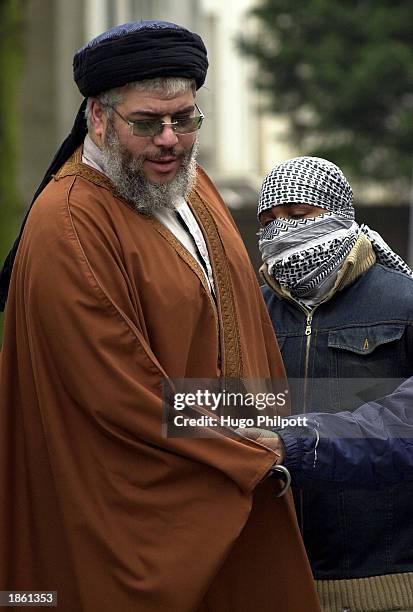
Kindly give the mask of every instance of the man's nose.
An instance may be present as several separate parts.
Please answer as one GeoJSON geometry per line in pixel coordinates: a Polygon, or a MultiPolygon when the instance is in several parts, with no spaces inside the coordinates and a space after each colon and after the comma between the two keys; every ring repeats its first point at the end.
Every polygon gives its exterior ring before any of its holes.
{"type": "Polygon", "coordinates": [[[165,122],[162,127],[162,131],[153,138],[154,144],[165,147],[171,147],[175,146],[178,142],[178,138],[175,132],[174,132],[170,123],[165,122]]]}

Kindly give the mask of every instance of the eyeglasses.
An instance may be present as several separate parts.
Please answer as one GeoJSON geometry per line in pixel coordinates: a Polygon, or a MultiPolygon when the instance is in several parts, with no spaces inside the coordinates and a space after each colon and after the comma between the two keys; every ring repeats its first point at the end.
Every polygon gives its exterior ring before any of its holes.
{"type": "Polygon", "coordinates": [[[204,114],[195,103],[196,112],[197,111],[199,115],[193,116],[174,117],[172,122],[165,122],[160,119],[149,119],[132,121],[125,118],[111,105],[106,105],[110,108],[126,123],[130,126],[130,131],[134,136],[141,137],[153,137],[161,134],[165,126],[169,126],[175,134],[181,135],[190,134],[200,129],[204,118],[204,114]]]}

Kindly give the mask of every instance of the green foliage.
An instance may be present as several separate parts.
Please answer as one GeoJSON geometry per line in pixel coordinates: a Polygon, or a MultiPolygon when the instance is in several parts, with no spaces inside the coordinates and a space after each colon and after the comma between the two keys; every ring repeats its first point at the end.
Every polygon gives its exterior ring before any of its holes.
{"type": "Polygon", "coordinates": [[[259,34],[240,37],[239,44],[241,52],[256,59],[259,68],[255,86],[269,94],[269,110],[276,113],[285,113],[289,119],[291,140],[305,153],[326,157],[351,171],[352,176],[370,176],[378,180],[410,179],[412,170],[413,114],[413,2],[409,0],[263,0],[252,13],[259,20],[259,34]]]}
{"type": "MultiPolygon", "coordinates": [[[[20,4],[19,0],[0,0],[0,266],[16,235],[19,217],[19,210],[16,183],[16,156],[18,120],[17,113],[17,88],[20,71],[20,50],[19,45],[20,31],[20,4]]],[[[0,339],[1,337],[1,325],[2,319],[0,319],[0,339]]]]}

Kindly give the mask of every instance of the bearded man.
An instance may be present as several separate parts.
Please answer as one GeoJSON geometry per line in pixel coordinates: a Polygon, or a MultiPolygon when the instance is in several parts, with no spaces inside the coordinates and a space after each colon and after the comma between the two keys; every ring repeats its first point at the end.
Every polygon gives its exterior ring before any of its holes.
{"type": "Polygon", "coordinates": [[[271,324],[245,250],[228,211],[204,171],[196,165],[197,132],[204,116],[195,103],[195,91],[204,83],[208,62],[202,39],[182,27],[164,22],[135,22],[114,28],[94,39],[74,56],[74,77],[85,98],[71,133],[56,155],[39,188],[20,235],[4,267],[1,282],[3,301],[7,300],[4,341],[0,372],[1,389],[0,406],[0,591],[57,591],[58,609],[67,612],[132,612],[254,611],[311,612],[320,610],[289,495],[276,499],[277,482],[267,476],[279,459],[275,441],[217,434],[210,438],[169,438],[162,435],[162,384],[175,378],[283,378],[284,372],[271,324]]]}

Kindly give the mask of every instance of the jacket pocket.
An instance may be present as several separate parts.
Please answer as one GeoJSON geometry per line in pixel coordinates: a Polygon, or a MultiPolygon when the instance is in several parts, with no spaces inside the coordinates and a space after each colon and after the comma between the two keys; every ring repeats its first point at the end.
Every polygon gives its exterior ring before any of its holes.
{"type": "Polygon", "coordinates": [[[369,355],[379,347],[386,344],[400,340],[405,330],[405,325],[401,324],[380,324],[371,326],[348,328],[329,332],[328,339],[328,347],[348,351],[362,355],[369,355]]]}
{"type": "Polygon", "coordinates": [[[407,359],[404,333],[406,328],[404,324],[383,324],[369,326],[351,327],[329,332],[328,339],[328,348],[331,378],[330,383],[334,389],[333,398],[333,405],[335,410],[353,410],[363,403],[391,393],[397,386],[405,374],[407,359]]]}

